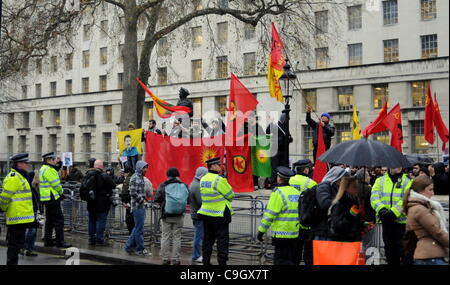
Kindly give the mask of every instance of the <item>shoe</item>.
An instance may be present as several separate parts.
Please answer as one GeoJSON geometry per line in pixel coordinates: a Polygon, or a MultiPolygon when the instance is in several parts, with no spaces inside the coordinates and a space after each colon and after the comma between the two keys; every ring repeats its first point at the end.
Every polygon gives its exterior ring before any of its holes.
{"type": "Polygon", "coordinates": [[[39,255],[33,251],[29,250],[26,250],[25,253],[25,255],[31,257],[35,257],[39,255]]]}
{"type": "Polygon", "coordinates": [[[144,257],[148,256],[152,256],[152,255],[148,250],[144,249],[145,250],[135,252],[138,253],[136,254],[144,257]]]}
{"type": "Polygon", "coordinates": [[[163,260],[162,266],[163,265],[170,265],[171,264],[170,260],[163,260]]]}
{"type": "Polygon", "coordinates": [[[181,263],[178,259],[177,261],[173,261],[172,264],[173,265],[177,266],[182,264],[181,263]]]}
{"type": "Polygon", "coordinates": [[[73,246],[69,243],[63,242],[64,243],[57,244],[56,247],[59,248],[69,248],[73,246]]]}
{"type": "Polygon", "coordinates": [[[203,263],[203,259],[202,256],[198,257],[197,259],[193,260],[194,262],[199,263],[203,263]]]}

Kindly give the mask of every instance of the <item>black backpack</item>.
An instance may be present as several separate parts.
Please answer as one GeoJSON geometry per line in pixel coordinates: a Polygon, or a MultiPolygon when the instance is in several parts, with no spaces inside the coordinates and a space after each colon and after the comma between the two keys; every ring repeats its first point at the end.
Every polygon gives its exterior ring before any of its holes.
{"type": "Polygon", "coordinates": [[[80,199],[84,201],[92,201],[92,199],[89,193],[91,191],[95,191],[96,186],[97,182],[97,177],[99,173],[98,171],[89,171],[83,178],[81,182],[80,191],[80,199]]]}
{"type": "Polygon", "coordinates": [[[299,221],[302,226],[308,227],[312,227],[318,224],[319,220],[318,218],[320,214],[320,210],[317,203],[316,198],[316,194],[317,184],[311,188],[305,189],[300,196],[299,201],[299,221]]]}

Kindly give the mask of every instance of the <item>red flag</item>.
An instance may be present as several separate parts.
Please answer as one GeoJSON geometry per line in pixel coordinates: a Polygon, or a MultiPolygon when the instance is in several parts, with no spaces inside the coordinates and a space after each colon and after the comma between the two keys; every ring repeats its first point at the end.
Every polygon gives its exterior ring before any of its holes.
{"type": "Polygon", "coordinates": [[[231,137],[235,139],[236,135],[235,134],[240,131],[244,124],[244,122],[255,109],[258,103],[259,103],[255,97],[242,83],[233,73],[231,73],[230,90],[230,95],[228,103],[228,110],[227,137],[231,137]]]}
{"type": "Polygon", "coordinates": [[[426,99],[425,113],[424,120],[424,136],[426,141],[431,144],[434,144],[435,139],[434,128],[434,112],[435,112],[434,108],[435,108],[432,97],[431,92],[430,84],[428,84],[428,87],[426,99]]]}
{"type": "Polygon", "coordinates": [[[146,161],[149,166],[146,176],[152,183],[155,189],[164,181],[167,179],[166,172],[171,167],[177,167],[180,173],[180,179],[185,183],[189,185],[194,177],[196,169],[201,166],[207,167],[205,161],[215,157],[221,157],[223,154],[223,136],[217,136],[213,138],[183,139],[173,138],[156,134],[151,132],[146,132],[146,161]]]}
{"type": "Polygon", "coordinates": [[[435,93],[434,108],[435,106],[434,117],[434,124],[439,135],[439,136],[443,142],[443,145],[442,150],[445,150],[446,146],[446,144],[449,140],[449,133],[448,129],[445,125],[444,121],[441,115],[438,103],[436,98],[436,94],[435,93]]]}
{"type": "Polygon", "coordinates": [[[402,116],[400,106],[400,104],[398,104],[392,108],[383,121],[383,124],[387,127],[385,128],[389,129],[392,135],[391,138],[391,146],[402,152],[403,137],[402,130],[402,116]]]}
{"type": "Polygon", "coordinates": [[[386,130],[386,126],[382,123],[385,118],[387,114],[387,105],[388,103],[386,102],[383,107],[380,111],[376,119],[368,126],[362,131],[362,135],[366,138],[370,135],[376,133],[382,132],[386,130]]]}
{"type": "Polygon", "coordinates": [[[318,138],[318,147],[316,156],[316,160],[314,170],[313,180],[317,182],[318,183],[320,183],[327,172],[327,164],[323,162],[320,161],[319,158],[326,150],[323,138],[323,128],[321,123],[319,123],[318,138]]]}
{"type": "Polygon", "coordinates": [[[246,135],[237,142],[235,146],[226,146],[226,153],[227,175],[229,184],[233,187],[233,192],[253,192],[254,190],[253,178],[251,161],[251,149],[248,143],[248,135],[246,135]]]}

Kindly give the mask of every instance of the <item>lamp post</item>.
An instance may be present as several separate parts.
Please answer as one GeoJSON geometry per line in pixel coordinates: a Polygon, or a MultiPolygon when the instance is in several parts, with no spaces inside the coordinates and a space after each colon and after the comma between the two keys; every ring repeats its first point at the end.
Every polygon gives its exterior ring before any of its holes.
{"type": "Polygon", "coordinates": [[[289,145],[292,141],[289,129],[290,113],[291,109],[290,108],[290,100],[293,96],[294,88],[294,82],[290,82],[297,79],[297,77],[290,67],[289,60],[286,56],[286,62],[283,68],[284,72],[280,79],[280,86],[282,90],[283,94],[283,98],[285,99],[285,103],[284,110],[282,111],[285,115],[286,138],[284,142],[284,146],[285,150],[284,155],[282,162],[282,165],[289,167],[289,145]]]}

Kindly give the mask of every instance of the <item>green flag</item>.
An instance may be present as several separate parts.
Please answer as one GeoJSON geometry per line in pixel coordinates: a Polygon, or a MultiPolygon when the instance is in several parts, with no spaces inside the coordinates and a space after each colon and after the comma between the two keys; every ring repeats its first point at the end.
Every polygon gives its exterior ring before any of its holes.
{"type": "Polygon", "coordinates": [[[270,136],[252,136],[252,169],[253,175],[261,177],[272,177],[272,171],[270,153],[270,136]]]}

